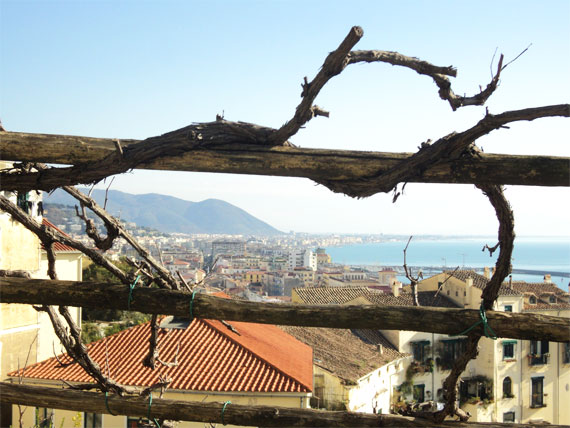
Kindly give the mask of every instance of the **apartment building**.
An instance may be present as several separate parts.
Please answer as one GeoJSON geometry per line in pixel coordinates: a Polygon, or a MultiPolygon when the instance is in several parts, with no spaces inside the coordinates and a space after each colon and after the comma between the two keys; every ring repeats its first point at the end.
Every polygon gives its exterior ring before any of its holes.
{"type": "MultiPolygon", "coordinates": [[[[492,381],[492,400],[470,400],[462,407],[473,415],[472,421],[496,421],[501,422],[570,424],[570,409],[564,403],[570,402],[570,352],[569,343],[557,343],[545,341],[530,341],[501,338],[497,340],[482,338],[480,342],[480,351],[473,367],[473,377],[482,376],[492,381]]],[[[503,284],[499,292],[499,296],[494,309],[511,312],[526,312],[539,313],[563,317],[570,317],[569,294],[552,284],[548,275],[542,283],[510,282],[503,284]]],[[[480,306],[482,291],[489,280],[489,274],[487,269],[487,276],[464,270],[453,272],[445,272],[422,281],[418,286],[418,290],[434,290],[441,288],[440,292],[461,307],[476,309],[480,306]]]]}
{"type": "Polygon", "coordinates": [[[288,257],[288,270],[292,271],[296,268],[307,268],[316,271],[317,269],[317,254],[309,249],[303,249],[295,248],[289,250],[288,257]]]}

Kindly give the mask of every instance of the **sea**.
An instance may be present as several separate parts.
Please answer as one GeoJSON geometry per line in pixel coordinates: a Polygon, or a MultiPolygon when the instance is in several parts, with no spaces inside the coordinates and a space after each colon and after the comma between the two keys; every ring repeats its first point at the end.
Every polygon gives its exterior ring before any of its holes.
{"type": "MultiPolygon", "coordinates": [[[[488,251],[481,251],[485,245],[493,246],[497,243],[496,238],[477,237],[463,238],[425,239],[414,237],[411,241],[406,252],[406,265],[414,267],[413,274],[417,274],[417,270],[421,268],[425,278],[444,270],[452,270],[459,266],[460,269],[474,269],[481,274],[484,267],[492,268],[495,264],[499,249],[491,257],[488,251]]],[[[570,279],[570,237],[516,237],[512,259],[513,273],[513,281],[542,282],[546,273],[551,274],[553,283],[567,292],[570,279]]],[[[403,240],[389,240],[381,242],[358,244],[326,248],[333,262],[373,270],[378,270],[384,267],[392,267],[402,274],[397,277],[404,283],[409,282],[403,275],[403,251],[408,241],[407,237],[403,240]]]]}

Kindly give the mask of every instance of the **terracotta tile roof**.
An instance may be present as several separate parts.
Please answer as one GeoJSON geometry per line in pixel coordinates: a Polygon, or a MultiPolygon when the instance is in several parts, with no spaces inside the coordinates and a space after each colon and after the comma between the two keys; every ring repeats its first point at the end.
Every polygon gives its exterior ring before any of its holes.
{"type": "MultiPolygon", "coordinates": [[[[454,277],[464,282],[469,278],[473,278],[473,285],[479,289],[483,290],[487,284],[489,280],[483,275],[481,275],[472,270],[457,270],[454,274],[452,270],[443,272],[449,275],[453,273],[453,277],[454,277]]],[[[520,292],[513,288],[514,289],[509,288],[508,283],[504,282],[501,286],[499,290],[499,295],[504,295],[521,296],[520,292]]]]}
{"type": "Polygon", "coordinates": [[[382,340],[383,350],[381,354],[377,345],[372,343],[363,341],[348,329],[336,329],[290,326],[281,326],[283,330],[313,348],[314,354],[314,364],[332,372],[348,383],[355,383],[359,378],[396,359],[407,356],[398,352],[386,339],[382,340]]]}
{"type": "Polygon", "coordinates": [[[521,282],[517,281],[512,283],[514,290],[526,295],[533,294],[537,299],[537,304],[531,304],[525,300],[523,307],[523,310],[570,310],[569,294],[556,286],[555,284],[542,282],[534,283],[521,282]],[[551,303],[550,300],[551,295],[555,298],[555,302],[551,303]]]}
{"type": "Polygon", "coordinates": [[[557,295],[563,295],[568,294],[554,284],[552,283],[539,282],[537,283],[529,283],[522,281],[513,281],[513,289],[514,289],[522,293],[529,292],[538,295],[545,293],[553,293],[557,295]]]}
{"type": "MultiPolygon", "coordinates": [[[[79,253],[80,251],[73,248],[67,245],[63,244],[59,242],[55,242],[52,246],[55,252],[77,252],[79,253]]],[[[43,218],[42,221],[42,225],[46,226],[55,230],[66,236],[70,236],[67,234],[57,227],[55,225],[45,218],[43,218]]],[[[42,243],[41,249],[45,250],[45,248],[42,243]]]]}
{"type": "Polygon", "coordinates": [[[306,304],[343,304],[362,296],[366,298],[368,296],[373,293],[378,294],[381,292],[371,290],[365,287],[317,287],[313,288],[295,288],[294,290],[302,301],[306,304]]]}
{"type": "MultiPolygon", "coordinates": [[[[435,291],[418,291],[418,299],[420,306],[444,307],[453,308],[461,307],[446,296],[441,293],[437,294],[437,297],[435,291]]],[[[401,294],[397,297],[392,294],[374,295],[371,303],[390,306],[413,306],[412,294],[408,292],[401,292],[401,294]]]]}
{"type": "MultiPolygon", "coordinates": [[[[315,288],[296,288],[295,290],[302,301],[306,304],[344,304],[361,297],[373,304],[388,306],[413,306],[412,294],[403,292],[397,297],[390,293],[386,293],[364,287],[317,287],[315,288]]],[[[451,307],[455,308],[459,306],[445,296],[440,293],[435,297],[436,291],[421,291],[417,293],[420,305],[424,306],[447,307],[451,307]]]]}
{"type": "MultiPolygon", "coordinates": [[[[143,367],[142,362],[148,351],[148,338],[150,334],[150,323],[141,324],[88,345],[89,354],[101,367],[105,367],[107,348],[111,377],[120,383],[133,386],[148,386],[158,381],[158,372],[173,379],[169,388],[180,390],[248,392],[297,392],[304,393],[312,391],[312,349],[275,326],[251,323],[230,322],[239,334],[233,332],[219,321],[194,319],[187,329],[160,329],[159,340],[160,356],[163,361],[173,361],[179,343],[180,348],[177,358],[179,364],[175,367],[161,367],[160,371],[143,367]]],[[[71,382],[92,382],[88,374],[76,363],[66,367],[60,367],[55,357],[25,368],[25,378],[64,380],[71,382]]],[[[65,355],[59,360],[68,361],[65,355]]],[[[16,371],[9,376],[18,376],[16,371]]]]}
{"type": "Polygon", "coordinates": [[[464,282],[469,278],[473,278],[473,285],[480,289],[484,289],[487,284],[489,280],[483,275],[481,275],[472,270],[458,270],[456,271],[445,271],[444,273],[448,274],[448,275],[453,273],[453,277],[454,277],[464,282]]]}

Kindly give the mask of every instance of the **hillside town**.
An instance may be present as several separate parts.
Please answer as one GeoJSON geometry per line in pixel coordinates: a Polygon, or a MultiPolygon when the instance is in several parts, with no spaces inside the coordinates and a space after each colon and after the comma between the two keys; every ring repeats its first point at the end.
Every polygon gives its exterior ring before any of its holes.
{"type": "MultiPolygon", "coordinates": [[[[389,330],[353,330],[266,325],[251,323],[162,317],[160,323],[161,359],[177,363],[165,365],[159,374],[142,366],[150,323],[143,323],[89,344],[89,354],[123,384],[141,387],[152,385],[166,375],[171,381],[164,397],[182,400],[217,401],[387,414],[397,413],[408,406],[443,407],[443,380],[464,348],[465,336],[389,330]]],[[[341,238],[318,239],[292,235],[279,238],[249,238],[227,236],[152,235],[139,234],[139,240],[147,246],[172,274],[178,275],[196,291],[231,299],[318,305],[360,305],[413,306],[409,283],[398,281],[397,272],[391,266],[375,271],[336,264],[322,247],[339,243],[341,238]]],[[[478,357],[470,362],[460,381],[460,408],[471,416],[471,421],[570,424],[570,412],[563,403],[570,401],[570,343],[481,338],[478,357]]],[[[89,382],[89,375],[64,355],[55,356],[63,350],[45,313],[35,311],[30,305],[1,304],[2,380],[57,388],[62,382],[71,385],[89,382]]],[[[444,271],[418,282],[419,305],[442,308],[479,308],[482,291],[493,272],[487,267],[482,275],[470,270],[444,271]]],[[[511,281],[502,285],[495,310],[508,312],[528,312],[570,317],[570,293],[555,286],[547,274],[539,284],[511,281]]],[[[2,405],[2,426],[70,426],[79,418],[86,427],[143,427],[146,419],[85,412],[81,414],[60,409],[38,408],[24,412],[16,406],[2,405]]],[[[0,215],[2,230],[0,269],[29,271],[35,278],[47,278],[47,255],[36,237],[4,213],[0,215]]],[[[81,281],[83,267],[90,262],[78,251],[61,243],[55,247],[59,279],[81,281]]],[[[61,230],[67,225],[54,225],[42,215],[41,198],[30,195],[25,201],[9,196],[46,227],[61,230]]],[[[109,258],[136,257],[119,245],[106,252],[109,258]]],[[[81,326],[81,307],[70,312],[81,326]]],[[[202,426],[196,423],[183,422],[180,427],[202,426]]],[[[135,231],[137,225],[126,224],[135,231]]]]}

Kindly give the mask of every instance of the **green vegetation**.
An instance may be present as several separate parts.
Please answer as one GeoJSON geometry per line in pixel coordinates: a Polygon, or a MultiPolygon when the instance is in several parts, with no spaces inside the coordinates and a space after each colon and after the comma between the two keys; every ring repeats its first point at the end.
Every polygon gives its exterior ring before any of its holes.
{"type": "Polygon", "coordinates": [[[84,322],[82,323],[81,336],[82,341],[84,344],[88,344],[92,342],[100,339],[103,337],[99,328],[96,323],[84,322]]]}
{"type": "MultiPolygon", "coordinates": [[[[137,312],[100,308],[96,309],[88,308],[83,308],[82,315],[82,339],[85,343],[89,343],[150,320],[150,315],[137,312]]],[[[117,283],[119,279],[107,270],[91,262],[83,271],[83,281],[110,283],[117,283]]],[[[115,265],[124,271],[133,273],[134,268],[127,263],[125,258],[121,258],[115,265]]]]}

